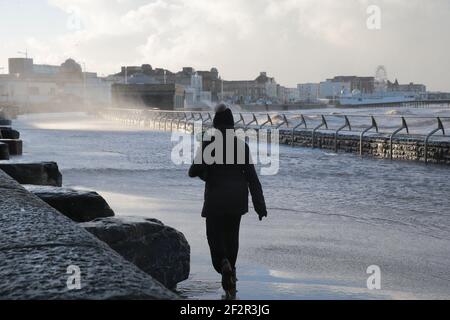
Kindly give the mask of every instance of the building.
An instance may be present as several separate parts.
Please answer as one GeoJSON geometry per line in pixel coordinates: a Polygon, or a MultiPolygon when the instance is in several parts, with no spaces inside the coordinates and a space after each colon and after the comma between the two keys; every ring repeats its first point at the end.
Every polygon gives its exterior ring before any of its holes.
{"type": "Polygon", "coordinates": [[[202,85],[204,92],[210,92],[212,102],[218,102],[220,98],[222,91],[222,79],[220,78],[218,70],[215,68],[213,68],[209,71],[197,71],[197,72],[202,78],[202,85]]]}
{"type": "Polygon", "coordinates": [[[290,88],[279,85],[277,87],[277,97],[279,102],[284,104],[288,104],[298,102],[300,99],[299,91],[298,88],[290,88]]]}
{"type": "Polygon", "coordinates": [[[302,84],[298,84],[297,87],[299,96],[299,100],[310,102],[314,102],[318,100],[319,96],[319,90],[320,86],[319,83],[306,83],[302,84]]]}
{"type": "Polygon", "coordinates": [[[33,59],[25,58],[9,58],[8,61],[9,73],[10,75],[23,76],[31,76],[33,73],[33,59]]]}
{"type": "Polygon", "coordinates": [[[116,83],[129,84],[151,84],[155,85],[160,84],[176,84],[185,89],[184,100],[184,106],[189,109],[202,108],[211,105],[211,93],[203,90],[203,76],[192,67],[185,67],[180,71],[175,73],[165,69],[159,68],[153,68],[150,64],[145,64],[139,67],[137,66],[126,66],[122,67],[121,72],[107,78],[116,83]]]}
{"type": "Polygon", "coordinates": [[[175,74],[175,84],[180,85],[185,89],[185,108],[200,108],[210,104],[212,100],[202,100],[211,96],[203,93],[203,85],[202,76],[197,73],[192,67],[185,67],[180,71],[175,74]]]}
{"type": "Polygon", "coordinates": [[[375,77],[344,76],[335,76],[334,78],[325,80],[319,84],[319,97],[325,99],[333,99],[342,94],[348,94],[357,91],[366,94],[370,94],[374,93],[375,89],[375,77]]]}
{"type": "Polygon", "coordinates": [[[387,83],[387,91],[392,92],[408,92],[421,93],[425,93],[426,91],[426,86],[422,84],[415,84],[411,82],[412,83],[406,84],[399,84],[398,80],[396,79],[393,83],[388,80],[387,83]]]}
{"type": "Polygon", "coordinates": [[[350,82],[342,82],[334,81],[331,79],[327,79],[326,81],[322,82],[320,82],[319,87],[319,98],[324,99],[334,99],[338,96],[344,93],[350,93],[352,90],[352,86],[350,82]]]}
{"type": "Polygon", "coordinates": [[[35,64],[32,58],[11,58],[8,60],[9,66],[9,74],[0,76],[0,103],[14,105],[24,108],[28,108],[32,110],[44,110],[51,107],[51,109],[86,106],[89,104],[102,105],[109,105],[111,102],[111,82],[98,77],[96,73],[88,72],[83,72],[81,66],[72,59],[68,59],[60,65],[43,65],[35,64]]]}
{"type": "Polygon", "coordinates": [[[112,100],[115,107],[148,107],[165,110],[170,110],[183,109],[185,105],[184,103],[185,97],[185,89],[181,85],[173,84],[122,84],[116,83],[112,85],[112,100]]]}
{"type": "Polygon", "coordinates": [[[0,104],[5,105],[25,106],[32,105],[43,105],[51,103],[56,99],[59,89],[56,82],[42,80],[40,79],[30,79],[24,80],[16,75],[0,75],[0,104]]]}
{"type": "Polygon", "coordinates": [[[277,99],[278,95],[278,86],[274,78],[267,76],[266,72],[261,72],[259,76],[253,80],[224,81],[223,82],[223,99],[230,100],[234,103],[244,104],[257,102],[263,100],[267,102],[277,99]]]}
{"type": "Polygon", "coordinates": [[[374,92],[375,86],[375,77],[370,76],[370,77],[348,76],[337,76],[330,80],[333,82],[342,83],[348,83],[350,86],[350,91],[357,90],[362,93],[370,94],[374,92]]]}

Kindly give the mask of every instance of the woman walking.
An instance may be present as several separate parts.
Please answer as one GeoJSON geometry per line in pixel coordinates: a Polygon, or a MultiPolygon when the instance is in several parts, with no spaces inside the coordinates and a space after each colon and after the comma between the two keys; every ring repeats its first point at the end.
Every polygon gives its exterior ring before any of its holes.
{"type": "Polygon", "coordinates": [[[202,143],[202,147],[189,171],[189,177],[198,177],[206,182],[202,217],[206,218],[206,231],[213,265],[216,271],[222,275],[222,286],[226,294],[227,299],[233,299],[236,295],[236,263],[239,247],[239,234],[241,217],[248,212],[248,202],[249,190],[252,197],[254,207],[260,219],[267,216],[267,212],[262,188],[252,161],[248,145],[243,141],[237,138],[234,131],[234,120],[232,112],[225,105],[221,104],[216,109],[213,125],[218,134],[222,134],[222,142],[219,146],[215,143],[215,148],[207,148],[214,140],[202,143]],[[205,161],[206,150],[214,149],[210,155],[215,161],[205,161]],[[223,149],[218,152],[218,147],[223,149]]]}

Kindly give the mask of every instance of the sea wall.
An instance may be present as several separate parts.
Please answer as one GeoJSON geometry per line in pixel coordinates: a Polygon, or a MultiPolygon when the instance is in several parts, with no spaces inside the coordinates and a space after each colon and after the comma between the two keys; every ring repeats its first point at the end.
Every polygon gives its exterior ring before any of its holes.
{"type": "MultiPolygon", "coordinates": [[[[438,164],[450,165],[450,141],[436,140],[429,139],[425,152],[425,138],[423,136],[403,135],[395,136],[392,140],[392,158],[391,155],[391,145],[390,136],[383,134],[372,134],[363,136],[361,149],[361,136],[354,134],[338,134],[337,137],[332,133],[321,131],[317,131],[313,134],[313,130],[304,130],[298,129],[293,132],[292,130],[280,129],[278,131],[280,144],[289,145],[295,147],[302,147],[326,149],[331,151],[357,154],[363,156],[368,156],[380,159],[386,159],[412,161],[424,162],[438,164]],[[425,161],[425,153],[428,154],[425,161]]],[[[272,135],[268,134],[268,140],[271,141],[272,135]]],[[[236,127],[244,129],[241,125],[236,127]]],[[[260,129],[254,128],[257,132],[260,129]]],[[[205,127],[211,127],[209,124],[205,127]]]]}
{"type": "MultiPolygon", "coordinates": [[[[364,156],[369,156],[380,159],[387,159],[424,162],[438,164],[450,165],[450,141],[438,140],[429,140],[425,151],[425,139],[423,136],[405,135],[398,135],[392,138],[392,158],[391,155],[391,145],[390,136],[383,134],[375,134],[371,133],[363,136],[361,149],[361,139],[360,135],[352,134],[338,134],[336,138],[335,133],[317,131],[296,129],[295,131],[283,129],[278,130],[280,144],[289,145],[295,147],[304,147],[325,149],[339,152],[352,153],[364,156]],[[427,154],[426,160],[425,153],[427,154]]],[[[273,135],[267,134],[268,140],[271,141],[273,135]]],[[[244,129],[241,125],[236,128],[244,129]]],[[[266,128],[273,133],[273,129],[266,128]]],[[[258,132],[258,128],[252,128],[258,132]]],[[[192,130],[192,127],[188,128],[188,130],[192,130]]],[[[209,124],[205,127],[211,127],[209,124]]]]}
{"type": "Polygon", "coordinates": [[[162,299],[176,299],[177,296],[151,277],[123,258],[104,243],[98,240],[86,230],[69,219],[26,190],[17,182],[0,170],[0,299],[162,299]],[[76,279],[79,274],[81,288],[76,286],[76,279]]]}
{"type": "MultiPolygon", "coordinates": [[[[396,160],[425,161],[425,139],[421,136],[398,136],[393,138],[392,145],[392,159],[396,160]]],[[[345,134],[338,134],[336,141],[334,133],[316,132],[314,136],[314,147],[342,152],[360,154],[360,136],[345,134]],[[336,145],[337,140],[337,149],[336,145]]],[[[362,140],[362,155],[383,159],[391,159],[391,151],[390,136],[380,134],[368,136],[364,136],[362,140]]],[[[427,159],[428,163],[444,164],[450,165],[450,141],[429,140],[427,148],[427,159]]],[[[296,130],[292,136],[292,130],[280,130],[279,134],[280,138],[280,143],[291,145],[298,147],[313,147],[313,135],[311,130],[296,130]]]]}

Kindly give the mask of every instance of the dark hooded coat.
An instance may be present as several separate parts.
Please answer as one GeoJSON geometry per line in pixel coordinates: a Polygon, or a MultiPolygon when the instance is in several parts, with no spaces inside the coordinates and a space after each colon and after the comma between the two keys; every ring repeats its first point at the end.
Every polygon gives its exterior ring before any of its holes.
{"type": "Polygon", "coordinates": [[[208,217],[214,215],[245,215],[248,211],[248,204],[249,190],[252,197],[254,207],[259,216],[266,216],[267,212],[262,188],[253,163],[252,164],[249,146],[243,141],[239,139],[233,134],[232,139],[231,137],[234,150],[234,161],[227,161],[226,134],[226,129],[231,130],[234,134],[234,120],[230,109],[223,111],[217,112],[213,123],[215,128],[222,132],[223,138],[223,160],[219,163],[206,164],[203,158],[200,164],[199,159],[208,145],[214,140],[202,143],[201,153],[196,154],[197,160],[191,167],[189,171],[189,177],[199,177],[206,182],[204,198],[204,204],[202,212],[202,217],[208,217]],[[245,150],[245,161],[238,162],[238,150],[245,150]]]}

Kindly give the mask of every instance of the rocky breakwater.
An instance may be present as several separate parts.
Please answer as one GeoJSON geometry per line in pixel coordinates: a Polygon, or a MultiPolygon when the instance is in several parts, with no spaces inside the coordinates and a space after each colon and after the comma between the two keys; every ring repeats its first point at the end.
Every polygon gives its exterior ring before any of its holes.
{"type": "Polygon", "coordinates": [[[6,160],[10,158],[9,152],[9,148],[7,144],[0,142],[0,160],[6,160]]]}
{"type": "Polygon", "coordinates": [[[178,297],[164,286],[118,254],[78,225],[49,206],[44,202],[26,190],[0,170],[0,299],[92,299],[96,300],[111,299],[177,299],[178,297]]]}
{"type": "Polygon", "coordinates": [[[15,180],[21,184],[34,185],[49,186],[62,187],[62,175],[59,170],[57,163],[53,162],[49,162],[27,163],[7,161],[5,162],[0,162],[0,170],[2,170],[11,177],[15,180]]]}
{"type": "Polygon", "coordinates": [[[0,132],[2,136],[3,139],[20,139],[20,132],[11,128],[12,127],[4,127],[0,126],[0,132]]]}
{"type": "Polygon", "coordinates": [[[55,209],[75,222],[87,222],[102,217],[110,217],[114,216],[114,213],[104,198],[94,191],[84,190],[78,190],[60,187],[44,186],[26,185],[23,187],[37,196],[55,209]]]}
{"type": "Polygon", "coordinates": [[[11,120],[5,118],[5,116],[0,113],[0,160],[7,160],[11,156],[15,156],[22,155],[22,151],[23,145],[19,132],[11,128],[12,123],[11,120]],[[8,151],[6,154],[4,145],[8,146],[7,147],[8,151]]]}
{"type": "Polygon", "coordinates": [[[4,127],[7,126],[11,126],[12,122],[10,119],[6,119],[4,115],[0,114],[0,126],[4,127]]]}
{"type": "MultiPolygon", "coordinates": [[[[113,218],[114,213],[106,201],[97,192],[72,189],[62,187],[62,176],[56,162],[26,163],[19,161],[0,161],[0,280],[0,299],[173,299],[178,297],[167,288],[174,289],[178,283],[188,278],[190,266],[190,247],[183,234],[157,220],[128,217],[113,218]],[[74,289],[68,285],[68,273],[79,272],[81,287],[74,289]]],[[[0,119],[0,160],[8,159],[10,154],[20,154],[8,140],[17,140],[21,135],[10,127],[11,121],[0,119]]]]}
{"type": "Polygon", "coordinates": [[[78,223],[99,239],[104,242],[123,257],[160,282],[168,288],[174,289],[178,283],[187,279],[190,271],[190,247],[183,234],[155,219],[122,216],[114,218],[114,213],[106,201],[97,192],[85,190],[79,190],[61,187],[25,185],[25,189],[32,193],[70,219],[78,223]]]}
{"type": "Polygon", "coordinates": [[[20,182],[34,182],[34,185],[24,184],[25,190],[39,198],[61,214],[76,222],[110,247],[124,258],[161,283],[168,288],[174,289],[178,283],[185,280],[189,277],[190,263],[190,247],[184,235],[171,227],[165,226],[162,222],[152,219],[129,217],[114,217],[114,212],[102,196],[94,191],[82,190],[60,187],[62,183],[62,176],[55,162],[26,164],[18,163],[1,163],[0,169],[4,169],[20,182]]]}
{"type": "Polygon", "coordinates": [[[186,239],[183,234],[155,219],[139,217],[114,217],[108,218],[98,219],[94,221],[81,224],[85,229],[107,244],[126,259],[134,264],[169,288],[174,289],[179,282],[186,280],[189,276],[190,266],[190,247],[186,239]]]}

